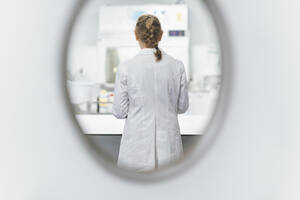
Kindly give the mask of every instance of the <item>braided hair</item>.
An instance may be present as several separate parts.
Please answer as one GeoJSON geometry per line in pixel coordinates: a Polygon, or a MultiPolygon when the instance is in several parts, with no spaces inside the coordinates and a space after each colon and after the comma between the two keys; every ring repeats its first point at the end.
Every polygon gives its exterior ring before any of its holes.
{"type": "Polygon", "coordinates": [[[155,48],[156,52],[154,54],[156,58],[156,61],[160,61],[162,57],[162,53],[158,46],[159,38],[160,35],[162,31],[161,29],[161,25],[158,18],[156,16],[148,14],[146,14],[140,16],[137,21],[135,29],[135,32],[139,37],[142,42],[145,43],[146,47],[151,48],[155,48]]]}

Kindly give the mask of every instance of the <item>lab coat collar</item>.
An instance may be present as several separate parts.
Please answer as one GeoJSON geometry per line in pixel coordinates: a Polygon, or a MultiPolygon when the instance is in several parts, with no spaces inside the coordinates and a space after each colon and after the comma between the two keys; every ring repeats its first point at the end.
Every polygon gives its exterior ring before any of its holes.
{"type": "MultiPolygon", "coordinates": [[[[154,48],[142,48],[141,50],[140,48],[139,54],[152,54],[156,52],[156,49],[154,48]]],[[[160,49],[163,54],[165,52],[160,48],[158,49],[160,49]]]]}

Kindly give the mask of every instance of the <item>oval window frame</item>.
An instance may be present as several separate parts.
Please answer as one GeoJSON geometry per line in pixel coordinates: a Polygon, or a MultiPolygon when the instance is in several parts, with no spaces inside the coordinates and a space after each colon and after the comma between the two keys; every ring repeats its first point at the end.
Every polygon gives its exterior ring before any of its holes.
{"type": "Polygon", "coordinates": [[[207,153],[214,145],[217,139],[218,134],[223,125],[226,114],[229,108],[230,90],[230,80],[228,77],[232,74],[229,67],[231,66],[230,41],[226,29],[224,19],[220,13],[220,10],[216,4],[212,1],[203,1],[204,5],[205,5],[214,24],[216,30],[220,48],[221,66],[221,83],[217,101],[208,125],[206,126],[205,133],[202,137],[200,142],[198,141],[193,148],[193,152],[182,160],[173,165],[162,168],[153,172],[145,173],[137,173],[116,167],[110,159],[93,144],[83,132],[77,120],[73,109],[70,103],[71,101],[66,81],[67,79],[67,73],[66,68],[68,65],[68,55],[71,37],[76,20],[80,12],[88,2],[86,1],[80,0],[71,12],[72,14],[64,34],[63,52],[61,58],[62,79],[64,91],[64,96],[66,104],[70,117],[73,121],[78,131],[78,135],[83,142],[83,144],[90,154],[97,162],[109,172],[119,178],[125,179],[129,181],[140,182],[147,182],[147,183],[166,180],[177,176],[183,174],[182,171],[191,170],[192,167],[204,160],[204,158],[207,153]],[[100,153],[104,156],[99,157],[100,153]]]}

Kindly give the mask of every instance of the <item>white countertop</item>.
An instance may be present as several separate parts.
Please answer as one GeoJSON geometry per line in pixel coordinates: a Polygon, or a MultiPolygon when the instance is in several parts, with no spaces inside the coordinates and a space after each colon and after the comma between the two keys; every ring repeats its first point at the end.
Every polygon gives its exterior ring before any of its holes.
{"type": "MultiPolygon", "coordinates": [[[[84,134],[94,134],[98,135],[107,134],[117,135],[122,134],[123,128],[125,123],[125,119],[118,119],[111,115],[106,115],[84,114],[77,114],[76,117],[81,128],[84,134]]],[[[201,115],[195,115],[180,114],[178,117],[181,133],[183,135],[203,135],[205,127],[207,125],[207,121],[210,117],[205,117],[201,115]]]]}

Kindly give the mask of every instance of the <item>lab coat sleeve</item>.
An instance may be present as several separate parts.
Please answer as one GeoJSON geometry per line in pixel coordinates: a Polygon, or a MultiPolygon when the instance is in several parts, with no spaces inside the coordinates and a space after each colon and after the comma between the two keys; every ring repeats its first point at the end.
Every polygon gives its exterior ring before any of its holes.
{"type": "Polygon", "coordinates": [[[129,101],[127,89],[127,76],[126,69],[124,65],[119,65],[117,69],[115,85],[114,94],[114,99],[112,109],[112,113],[116,118],[121,119],[127,118],[129,103],[129,101]]]}
{"type": "Polygon", "coordinates": [[[188,86],[187,78],[185,69],[184,65],[182,61],[179,62],[180,68],[180,86],[178,102],[178,114],[182,114],[182,113],[186,112],[189,106],[188,86]]]}

